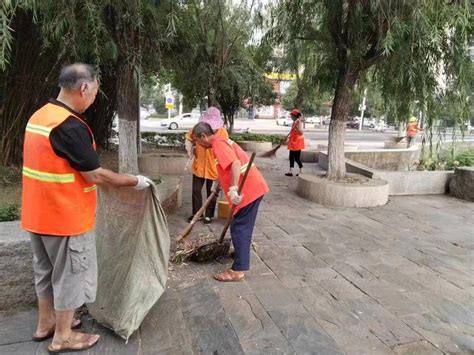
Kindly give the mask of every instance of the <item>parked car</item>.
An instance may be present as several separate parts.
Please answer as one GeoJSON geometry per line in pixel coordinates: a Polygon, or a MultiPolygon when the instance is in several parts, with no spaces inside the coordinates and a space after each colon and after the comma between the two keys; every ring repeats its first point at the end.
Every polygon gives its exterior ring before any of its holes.
{"type": "Polygon", "coordinates": [[[290,117],[286,116],[281,116],[281,117],[276,119],[276,124],[278,125],[287,126],[291,126],[293,123],[292,119],[290,117]]]}
{"type": "Polygon", "coordinates": [[[360,123],[359,121],[351,120],[352,121],[347,121],[346,123],[346,127],[349,128],[355,129],[359,129],[360,123]]]}
{"type": "Polygon", "coordinates": [[[385,131],[387,128],[384,122],[373,123],[373,127],[371,127],[371,130],[374,132],[385,132],[385,131]]]}
{"type": "Polygon", "coordinates": [[[310,116],[305,118],[305,122],[307,123],[322,124],[322,117],[318,116],[310,116]]]}
{"type": "Polygon", "coordinates": [[[169,119],[165,119],[161,121],[161,127],[163,128],[167,128],[173,130],[175,130],[179,128],[183,129],[186,128],[191,128],[198,123],[199,118],[199,114],[191,113],[185,113],[169,119]]]}

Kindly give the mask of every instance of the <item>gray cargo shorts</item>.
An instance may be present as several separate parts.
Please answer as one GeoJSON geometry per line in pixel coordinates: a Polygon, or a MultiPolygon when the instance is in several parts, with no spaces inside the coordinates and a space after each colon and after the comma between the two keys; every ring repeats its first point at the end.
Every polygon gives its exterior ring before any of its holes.
{"type": "Polygon", "coordinates": [[[44,236],[30,232],[30,238],[32,243],[36,293],[39,298],[53,297],[55,311],[73,310],[86,303],[95,302],[97,284],[97,263],[95,239],[93,233],[87,233],[80,235],[68,237],[44,236]]]}

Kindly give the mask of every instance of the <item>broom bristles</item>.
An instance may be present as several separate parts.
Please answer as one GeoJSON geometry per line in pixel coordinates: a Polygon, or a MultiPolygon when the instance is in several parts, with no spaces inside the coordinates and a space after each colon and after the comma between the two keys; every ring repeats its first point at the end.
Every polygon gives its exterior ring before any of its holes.
{"type": "Polygon", "coordinates": [[[169,196],[165,198],[161,204],[163,209],[166,211],[169,211],[169,213],[175,208],[176,208],[178,201],[179,187],[177,187],[169,196]]]}
{"type": "Polygon", "coordinates": [[[260,155],[260,157],[268,157],[266,158],[274,156],[279,148],[280,148],[282,144],[278,144],[278,145],[267,152],[260,155]]]}

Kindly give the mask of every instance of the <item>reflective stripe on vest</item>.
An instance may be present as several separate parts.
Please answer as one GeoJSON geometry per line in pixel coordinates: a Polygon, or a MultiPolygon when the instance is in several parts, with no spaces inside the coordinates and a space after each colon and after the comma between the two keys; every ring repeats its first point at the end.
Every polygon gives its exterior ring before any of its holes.
{"type": "Polygon", "coordinates": [[[51,129],[47,127],[30,123],[28,123],[26,127],[26,131],[28,132],[42,135],[48,138],[51,132],[51,129]]]}
{"type": "Polygon", "coordinates": [[[93,191],[97,189],[97,186],[96,185],[92,185],[92,186],[85,188],[84,187],[84,192],[89,192],[93,191]]]}
{"type": "MultiPolygon", "coordinates": [[[[243,164],[240,169],[242,175],[243,174],[244,174],[247,168],[248,164],[248,163],[244,164],[243,164]]],[[[251,167],[254,167],[255,165],[256,164],[252,163],[251,167]]]]}
{"type": "Polygon", "coordinates": [[[45,182],[64,183],[71,183],[75,181],[75,177],[74,174],[57,174],[45,172],[40,171],[28,168],[24,166],[23,169],[23,175],[33,179],[45,182]]]}

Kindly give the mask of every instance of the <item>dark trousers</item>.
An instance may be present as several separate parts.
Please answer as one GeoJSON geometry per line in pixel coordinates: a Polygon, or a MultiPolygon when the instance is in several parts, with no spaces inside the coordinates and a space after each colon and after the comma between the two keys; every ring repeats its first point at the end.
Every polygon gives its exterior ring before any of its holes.
{"type": "Polygon", "coordinates": [[[234,262],[232,266],[232,270],[237,271],[244,271],[249,270],[250,262],[250,249],[253,231],[256,220],[258,209],[263,196],[242,208],[234,217],[230,227],[232,242],[235,250],[234,255],[234,262]]]}
{"type": "Polygon", "coordinates": [[[407,147],[410,148],[415,142],[415,136],[408,136],[407,139],[407,147]]]}
{"type": "MultiPolygon", "coordinates": [[[[194,216],[203,204],[202,199],[202,189],[205,182],[206,185],[207,197],[211,196],[211,191],[213,180],[202,178],[197,176],[193,174],[192,187],[192,212],[194,216]]],[[[207,208],[205,212],[205,217],[214,218],[215,208],[217,199],[217,195],[211,202],[207,208]]]]}
{"type": "Polygon", "coordinates": [[[297,150],[297,151],[290,150],[289,152],[290,168],[294,168],[294,166],[295,160],[298,165],[300,169],[304,166],[303,165],[300,159],[301,154],[301,150],[297,150]]]}

